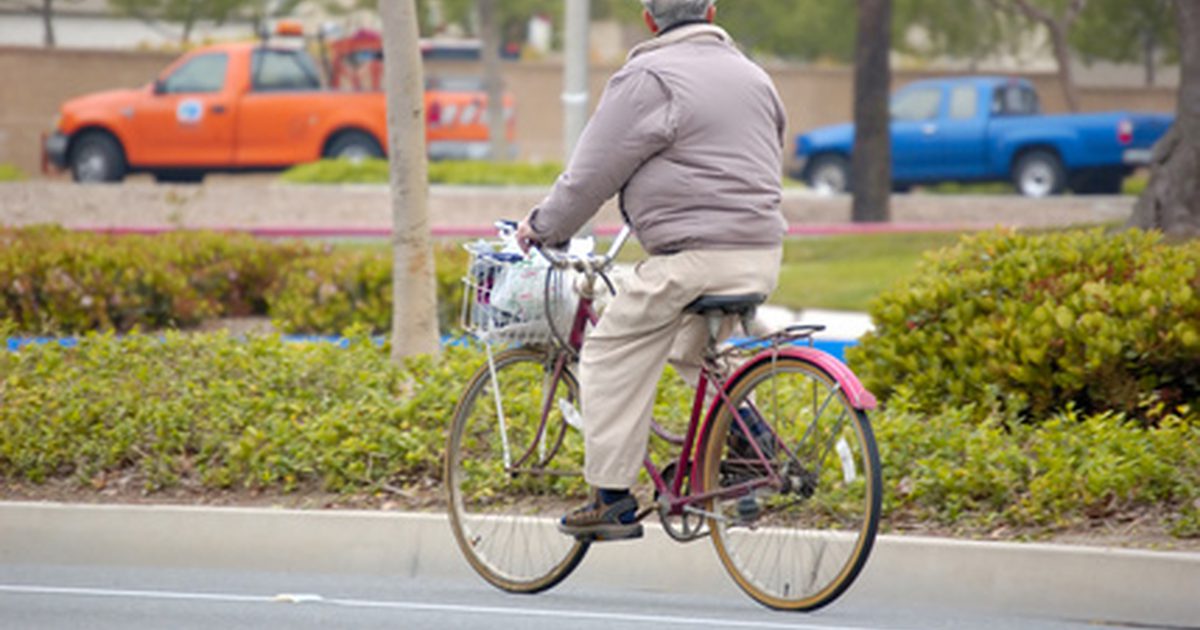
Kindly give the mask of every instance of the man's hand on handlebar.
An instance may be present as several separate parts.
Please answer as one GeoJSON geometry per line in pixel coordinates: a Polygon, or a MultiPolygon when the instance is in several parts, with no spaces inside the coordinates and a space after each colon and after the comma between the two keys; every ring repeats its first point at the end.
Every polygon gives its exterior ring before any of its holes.
{"type": "Polygon", "coordinates": [[[515,235],[516,242],[523,252],[527,254],[532,246],[540,244],[527,218],[521,221],[517,228],[515,235]]]}

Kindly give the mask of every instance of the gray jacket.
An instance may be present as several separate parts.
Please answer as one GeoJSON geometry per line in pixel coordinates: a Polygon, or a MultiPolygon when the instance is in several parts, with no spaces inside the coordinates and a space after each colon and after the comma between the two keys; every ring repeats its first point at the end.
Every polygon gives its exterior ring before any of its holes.
{"type": "Polygon", "coordinates": [[[567,240],[612,196],[621,191],[623,213],[646,250],[656,255],[701,248],[730,249],[780,246],[787,226],[780,212],[782,159],[785,112],[772,81],[763,70],[740,53],[724,30],[709,24],[694,24],[673,29],[632,49],[626,64],[611,78],[565,172],[558,179],[548,196],[530,213],[530,226],[542,242],[557,243],[567,240]]]}

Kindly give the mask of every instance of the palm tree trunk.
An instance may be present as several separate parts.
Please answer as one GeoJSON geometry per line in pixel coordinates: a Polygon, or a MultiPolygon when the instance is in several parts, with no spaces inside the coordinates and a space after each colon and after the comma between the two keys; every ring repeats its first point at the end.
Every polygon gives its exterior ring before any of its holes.
{"type": "Polygon", "coordinates": [[[412,355],[437,353],[439,348],[436,308],[436,289],[428,211],[427,161],[425,139],[424,83],[415,0],[388,0],[380,3],[380,15],[383,23],[385,71],[393,220],[393,299],[392,358],[397,361],[412,355]]]}

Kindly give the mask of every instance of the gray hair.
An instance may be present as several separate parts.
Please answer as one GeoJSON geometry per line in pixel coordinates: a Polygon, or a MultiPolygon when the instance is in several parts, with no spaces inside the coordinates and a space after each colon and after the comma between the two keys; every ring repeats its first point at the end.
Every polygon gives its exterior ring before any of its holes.
{"type": "Polygon", "coordinates": [[[660,28],[664,29],[683,21],[704,19],[709,8],[713,6],[716,0],[641,0],[645,8],[660,28]]]}

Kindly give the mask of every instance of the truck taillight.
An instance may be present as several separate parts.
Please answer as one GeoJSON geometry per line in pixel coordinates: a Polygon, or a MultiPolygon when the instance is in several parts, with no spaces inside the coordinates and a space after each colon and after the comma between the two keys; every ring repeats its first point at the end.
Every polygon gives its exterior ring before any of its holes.
{"type": "Polygon", "coordinates": [[[1120,145],[1128,145],[1132,143],[1134,138],[1134,128],[1133,123],[1129,120],[1122,120],[1117,127],[1117,138],[1120,145]]]}

